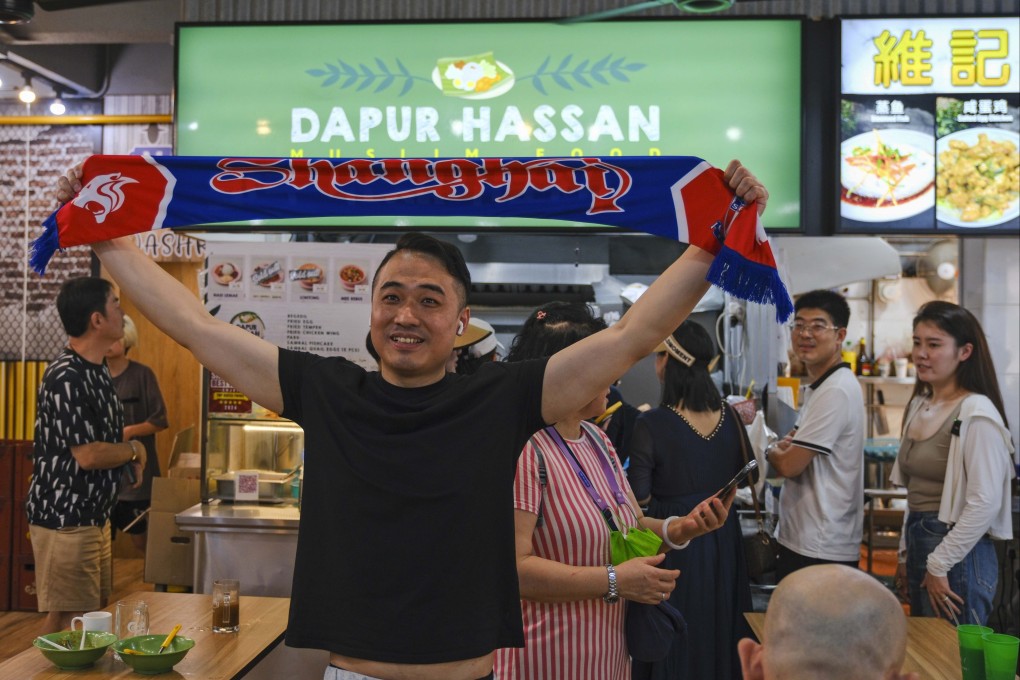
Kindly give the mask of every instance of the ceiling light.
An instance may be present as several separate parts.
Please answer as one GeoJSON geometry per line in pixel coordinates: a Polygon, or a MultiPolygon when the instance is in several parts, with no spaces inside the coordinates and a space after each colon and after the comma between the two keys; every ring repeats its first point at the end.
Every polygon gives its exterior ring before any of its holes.
{"type": "Polygon", "coordinates": [[[58,97],[52,101],[49,107],[51,114],[58,116],[63,115],[66,111],[66,107],[61,98],[58,97]]]}
{"type": "Polygon", "coordinates": [[[34,9],[32,0],[0,0],[0,23],[7,24],[17,24],[30,22],[34,15],[34,9]]]}
{"type": "Polygon", "coordinates": [[[24,87],[19,91],[18,96],[19,100],[26,104],[32,104],[36,99],[36,94],[31,86],[31,78],[27,78],[24,87]]]}

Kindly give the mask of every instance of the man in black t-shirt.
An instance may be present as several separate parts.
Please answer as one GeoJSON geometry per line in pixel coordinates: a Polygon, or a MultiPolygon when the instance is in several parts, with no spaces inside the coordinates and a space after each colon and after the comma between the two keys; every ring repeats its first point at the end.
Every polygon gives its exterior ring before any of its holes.
{"type": "Polygon", "coordinates": [[[125,465],[131,464],[139,481],[146,458],[145,448],[134,442],[122,442],[124,414],[103,358],[107,348],[123,336],[123,313],[110,281],[86,277],[65,281],[57,298],[58,313],[69,337],[68,345],[45,370],[38,397],[33,458],[33,474],[26,504],[35,565],[38,606],[40,612],[48,612],[43,624],[43,633],[66,629],[74,613],[106,606],[112,584],[112,559],[108,521],[125,465]]]}
{"type": "MultiPolygon", "coordinates": [[[[522,626],[515,572],[512,488],[517,455],[533,431],[578,411],[652,349],[682,321],[705,292],[712,255],[695,247],[688,248],[616,325],[575,344],[545,361],[487,365],[468,377],[445,372],[457,335],[465,330],[471,314],[466,302],[471,277],[456,247],[421,234],[407,234],[384,259],[373,278],[370,337],[380,369],[369,373],[345,360],[283,350],[235,326],[212,318],[194,295],[137,249],[132,238],[94,244],[93,248],[117,282],[130,289],[136,305],[166,333],[191,350],[199,361],[258,403],[300,423],[306,432],[304,490],[287,641],[289,645],[329,649],[335,678],[351,672],[382,679],[465,680],[491,676],[495,648],[523,644],[522,626]]],[[[724,176],[739,197],[763,210],[769,194],[741,164],[733,162],[724,176]]],[[[718,501],[716,518],[688,517],[681,521],[692,537],[717,526],[727,509],[718,501]]],[[[57,197],[66,202],[81,188],[79,167],[60,180],[57,197]]]]}

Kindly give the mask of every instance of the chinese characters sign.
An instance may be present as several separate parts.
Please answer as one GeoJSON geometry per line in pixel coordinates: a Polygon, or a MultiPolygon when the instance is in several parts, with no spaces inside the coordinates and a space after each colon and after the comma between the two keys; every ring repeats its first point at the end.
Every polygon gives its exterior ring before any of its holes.
{"type": "Polygon", "coordinates": [[[969,18],[923,19],[888,19],[848,20],[842,22],[842,93],[850,94],[1002,93],[1016,93],[1020,88],[1020,68],[1017,63],[1020,52],[1020,18],[969,18]]]}
{"type": "Polygon", "coordinates": [[[1020,18],[937,18],[849,20],[842,22],[842,93],[840,115],[840,230],[866,232],[927,232],[936,231],[1016,233],[1020,230],[1020,155],[1020,18]]]}

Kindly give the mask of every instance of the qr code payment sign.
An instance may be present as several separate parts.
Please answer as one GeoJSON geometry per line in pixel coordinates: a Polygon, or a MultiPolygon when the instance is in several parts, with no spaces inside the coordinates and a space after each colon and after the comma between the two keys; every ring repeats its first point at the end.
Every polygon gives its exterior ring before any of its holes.
{"type": "Polygon", "coordinates": [[[257,494],[258,490],[258,474],[237,474],[237,492],[240,494],[257,494]]]}

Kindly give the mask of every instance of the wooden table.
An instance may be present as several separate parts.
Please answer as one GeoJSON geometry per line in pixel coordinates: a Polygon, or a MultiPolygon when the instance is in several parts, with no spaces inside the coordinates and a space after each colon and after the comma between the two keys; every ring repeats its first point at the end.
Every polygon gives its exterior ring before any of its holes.
{"type": "MultiPolygon", "coordinates": [[[[150,615],[150,633],[155,634],[169,633],[175,623],[183,624],[179,635],[196,640],[196,645],[171,672],[158,676],[170,680],[177,678],[191,678],[195,680],[223,680],[239,678],[249,671],[282,640],[286,629],[290,598],[240,596],[240,632],[233,634],[214,634],[211,629],[211,595],[143,591],[130,594],[125,600],[142,600],[148,602],[150,615]]],[[[34,646],[0,664],[0,677],[23,680],[75,680],[89,678],[141,678],[129,666],[113,658],[112,649],[89,670],[64,671],[51,664],[34,646]]],[[[114,603],[105,610],[114,612],[116,607],[114,603]]]]}
{"type": "MultiPolygon", "coordinates": [[[[923,680],[961,680],[962,674],[957,636],[954,627],[943,619],[927,617],[907,617],[907,641],[906,656],[901,672],[918,672],[923,680]]],[[[763,636],[765,613],[744,613],[744,615],[758,639],[762,640],[763,636]]]]}

